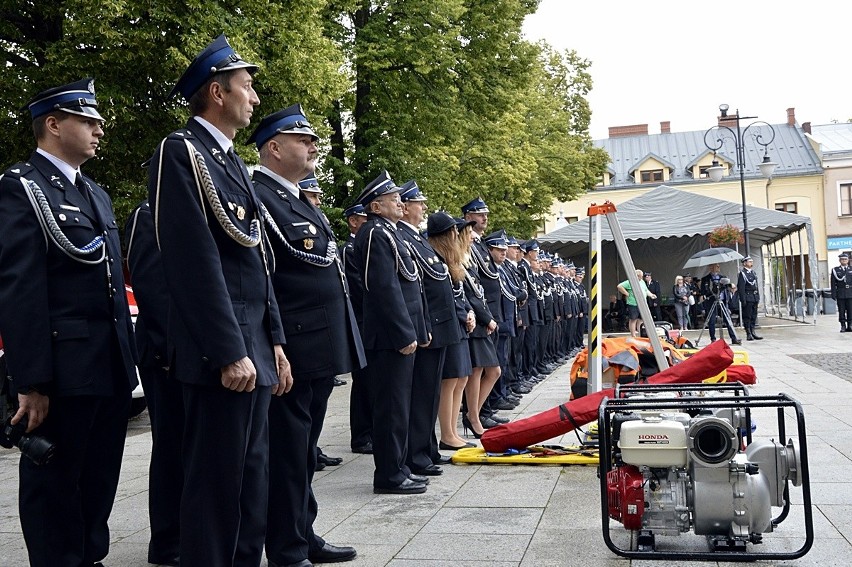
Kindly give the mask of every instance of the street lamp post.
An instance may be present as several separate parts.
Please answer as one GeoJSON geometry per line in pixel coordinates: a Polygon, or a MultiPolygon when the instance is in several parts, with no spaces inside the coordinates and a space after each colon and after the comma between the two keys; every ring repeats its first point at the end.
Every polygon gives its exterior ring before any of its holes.
{"type": "Polygon", "coordinates": [[[739,173],[741,192],[743,228],[745,255],[750,254],[750,249],[745,182],[745,144],[746,136],[753,127],[753,141],[764,148],[764,156],[762,161],[758,166],[763,177],[770,178],[777,164],[771,161],[768,154],[768,146],[775,139],[775,130],[770,124],[764,121],[754,121],[741,128],[741,121],[750,120],[758,117],[741,117],[738,109],[734,115],[728,115],[729,105],[723,104],[719,106],[721,117],[719,124],[707,130],[704,135],[704,145],[714,153],[714,158],[711,166],[707,170],[708,175],[715,183],[721,180],[725,169],[716,158],[717,153],[725,144],[726,139],[732,138],[735,144],[736,154],[736,163],[739,173]],[[764,138],[763,127],[769,128],[768,140],[764,138]],[[736,122],[735,130],[723,122],[725,122],[736,122]]]}

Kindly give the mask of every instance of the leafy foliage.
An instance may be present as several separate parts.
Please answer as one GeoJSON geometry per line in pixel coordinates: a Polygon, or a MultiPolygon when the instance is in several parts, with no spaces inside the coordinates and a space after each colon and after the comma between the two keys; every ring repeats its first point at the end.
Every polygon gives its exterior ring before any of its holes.
{"type": "MultiPolygon", "coordinates": [[[[555,198],[566,200],[593,186],[608,160],[588,137],[589,109],[585,98],[592,86],[588,63],[573,52],[558,54],[544,44],[530,44],[520,36],[522,20],[536,9],[538,0],[258,0],[164,3],[145,0],[0,0],[0,48],[6,65],[0,66],[0,94],[3,168],[28,156],[34,146],[28,112],[19,110],[39,90],[88,76],[94,76],[106,133],[98,156],[84,168],[111,193],[120,221],[144,197],[148,171],[141,166],[166,134],[184,124],[188,116],[184,102],[167,96],[194,55],[222,31],[243,58],[261,65],[254,82],[261,100],[256,118],[298,101],[304,106],[321,136],[323,162],[317,175],[326,189],[325,210],[343,238],[346,230],[339,213],[381,169],[388,169],[399,184],[415,177],[429,198],[429,205],[458,215],[460,205],[481,194],[492,210],[491,224],[523,237],[532,235],[555,198]]],[[[238,150],[248,163],[257,161],[255,148],[242,145],[252,127],[238,135],[238,150]]]]}

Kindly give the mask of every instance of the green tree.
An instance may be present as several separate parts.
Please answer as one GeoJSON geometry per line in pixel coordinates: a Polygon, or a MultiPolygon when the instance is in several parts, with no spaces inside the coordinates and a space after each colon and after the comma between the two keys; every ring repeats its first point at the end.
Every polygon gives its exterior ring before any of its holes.
{"type": "MultiPolygon", "coordinates": [[[[261,65],[255,79],[261,102],[256,117],[301,100],[306,108],[325,109],[345,91],[346,83],[338,71],[343,64],[342,53],[323,33],[320,16],[326,0],[216,2],[193,0],[171,3],[142,0],[103,0],[96,2],[77,0],[0,0],[0,48],[6,63],[0,70],[0,104],[5,111],[0,117],[4,154],[2,168],[27,157],[34,146],[28,112],[18,110],[39,90],[88,76],[95,77],[101,114],[107,119],[100,154],[83,167],[111,193],[119,222],[146,195],[147,171],[142,165],[165,135],[183,125],[189,115],[181,98],[168,99],[168,94],[195,54],[220,33],[225,32],[234,48],[246,59],[261,65]]],[[[257,160],[253,148],[239,148],[248,163],[257,160]]],[[[250,128],[240,134],[238,141],[246,139],[250,128]]]]}
{"type": "Polygon", "coordinates": [[[368,181],[387,168],[399,184],[414,177],[430,198],[430,208],[444,208],[457,215],[461,204],[481,194],[492,209],[492,228],[502,226],[523,237],[533,234],[556,197],[567,199],[594,185],[607,161],[604,153],[594,148],[588,135],[589,109],[584,97],[592,86],[587,63],[571,52],[562,57],[543,45],[532,45],[521,37],[522,20],[538,6],[537,0],[402,0],[377,3],[366,0],[331,0],[326,11],[326,34],[340,46],[350,62],[351,88],[333,107],[328,119],[334,136],[323,168],[330,177],[332,201],[340,206],[350,204],[368,181]]]}

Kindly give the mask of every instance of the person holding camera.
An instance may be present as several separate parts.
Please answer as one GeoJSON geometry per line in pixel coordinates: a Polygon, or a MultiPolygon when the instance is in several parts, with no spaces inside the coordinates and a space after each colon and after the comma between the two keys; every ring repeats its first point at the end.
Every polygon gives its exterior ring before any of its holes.
{"type": "Polygon", "coordinates": [[[132,391],[137,382],[133,333],[123,279],[121,244],[109,195],[79,168],[96,154],[103,132],[104,119],[98,111],[93,80],[88,78],[40,92],[28,104],[37,148],[27,161],[15,164],[4,172],[0,186],[0,333],[3,337],[10,385],[20,407],[2,431],[3,440],[17,444],[22,450],[19,473],[19,515],[30,564],[34,567],[75,567],[97,565],[108,554],[110,539],[108,523],[119,479],[132,391]]]}
{"type": "Polygon", "coordinates": [[[730,279],[721,274],[720,264],[711,264],[710,273],[701,278],[701,292],[704,297],[704,308],[707,315],[707,324],[711,341],[716,341],[716,315],[721,314],[732,344],[740,345],[741,341],[737,337],[730,318],[728,305],[736,290],[735,286],[731,284],[730,279]]]}

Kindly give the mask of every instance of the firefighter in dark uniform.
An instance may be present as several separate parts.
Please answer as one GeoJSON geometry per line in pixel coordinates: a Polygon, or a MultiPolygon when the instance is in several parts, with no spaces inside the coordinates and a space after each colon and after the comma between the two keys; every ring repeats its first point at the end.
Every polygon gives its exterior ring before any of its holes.
{"type": "Polygon", "coordinates": [[[139,353],[139,375],[143,385],[151,426],[152,444],[148,494],[150,534],[148,549],[148,562],[154,564],[179,565],[180,521],[180,503],[183,485],[182,439],[184,414],[181,383],[168,376],[168,295],[157,245],[153,220],[148,202],[144,201],[132,213],[125,227],[126,249],[126,260],[136,301],[139,311],[135,326],[136,343],[139,353]]]}
{"type": "Polygon", "coordinates": [[[534,381],[539,380],[539,373],[536,369],[538,361],[537,353],[538,335],[542,325],[541,303],[542,299],[535,281],[535,274],[538,268],[538,253],[539,247],[536,240],[532,239],[521,244],[522,258],[518,265],[520,274],[527,287],[528,295],[528,303],[529,323],[524,334],[524,340],[521,372],[525,377],[534,381]]]}
{"type": "Polygon", "coordinates": [[[362,337],[367,358],[367,373],[373,401],[373,454],[375,466],[373,485],[375,493],[409,494],[426,492],[427,477],[414,475],[406,463],[407,445],[415,350],[427,346],[430,340],[419,270],[407,244],[398,233],[397,223],[402,217],[402,207],[398,194],[400,189],[385,171],[365,187],[357,200],[368,211],[368,219],[356,236],[354,246],[363,285],[363,316],[362,337]]]}
{"type": "MultiPolygon", "coordinates": [[[[352,385],[350,391],[350,447],[353,453],[372,454],[372,408],[369,387],[369,382],[366,376],[366,368],[352,370],[352,385]]],[[[368,218],[364,208],[361,204],[356,203],[344,211],[350,233],[345,244],[340,250],[341,261],[344,268],[350,295],[351,303],[359,329],[363,327],[363,291],[358,260],[354,252],[354,243],[357,233],[368,218]]]]}
{"type": "Polygon", "coordinates": [[[436,476],[444,473],[438,462],[448,463],[450,459],[441,457],[435,432],[441,389],[442,373],[448,345],[459,343],[462,337],[456,315],[452,284],[447,266],[440,259],[435,251],[418,229],[425,219],[427,207],[426,200],[415,181],[411,180],[402,185],[400,195],[404,215],[397,225],[398,234],[408,243],[422,275],[422,281],[431,333],[431,341],[427,348],[418,348],[415,357],[409,426],[407,465],[415,475],[436,476]]]}
{"type": "Polygon", "coordinates": [[[274,254],[273,284],[287,343],[284,347],[293,375],[293,387],[286,395],[273,399],[269,409],[270,447],[270,479],[266,555],[271,565],[289,565],[301,562],[338,562],[355,559],[355,548],[333,546],[314,533],[313,524],[317,514],[317,504],[311,486],[317,463],[317,446],[335,376],[364,366],[364,359],[360,336],[350,302],[333,232],[321,210],[308,200],[303,188],[318,186],[313,175],[317,153],[317,136],[298,103],[263,118],[248,140],[258,147],[261,165],[253,172],[254,189],[265,208],[265,222],[274,254]]]}
{"type": "Polygon", "coordinates": [[[762,340],[763,337],[756,334],[755,327],[757,319],[757,309],[760,298],[759,286],[757,277],[752,268],[754,263],[750,256],[746,256],[741,260],[743,267],[738,275],[737,288],[737,293],[739,297],[742,323],[747,335],[747,340],[762,340]]]}
{"type": "Polygon", "coordinates": [[[832,269],[830,279],[832,295],[837,304],[840,327],[840,332],[852,332],[852,268],[849,264],[849,254],[844,252],[839,255],[840,265],[832,269]]]}
{"type": "Polygon", "coordinates": [[[222,34],[195,57],[172,91],[188,100],[191,117],[186,127],[171,134],[158,146],[150,162],[148,191],[169,297],[170,372],[181,382],[185,404],[184,455],[184,489],[181,501],[180,564],[192,566],[259,566],[266,532],[268,477],[268,408],[272,394],[281,395],[292,387],[291,369],[281,346],[285,339],[270,275],[272,261],[260,206],[244,163],[233,151],[232,141],[238,130],[249,125],[253,107],[260,103],[252,86],[252,73],[257,67],[240,59],[222,34]]]}
{"type": "Polygon", "coordinates": [[[0,188],[0,324],[11,391],[19,406],[11,422],[56,444],[54,455],[42,466],[22,455],[19,473],[19,516],[31,566],[40,567],[89,567],[107,556],[110,539],[108,522],[118,482],[132,390],[137,382],[134,361],[136,353],[123,279],[121,245],[110,198],[92,179],[82,174],[79,167],[96,154],[104,120],[98,112],[93,80],[86,79],[38,93],[28,104],[38,148],[26,162],[16,163],[3,173],[0,188]]]}

